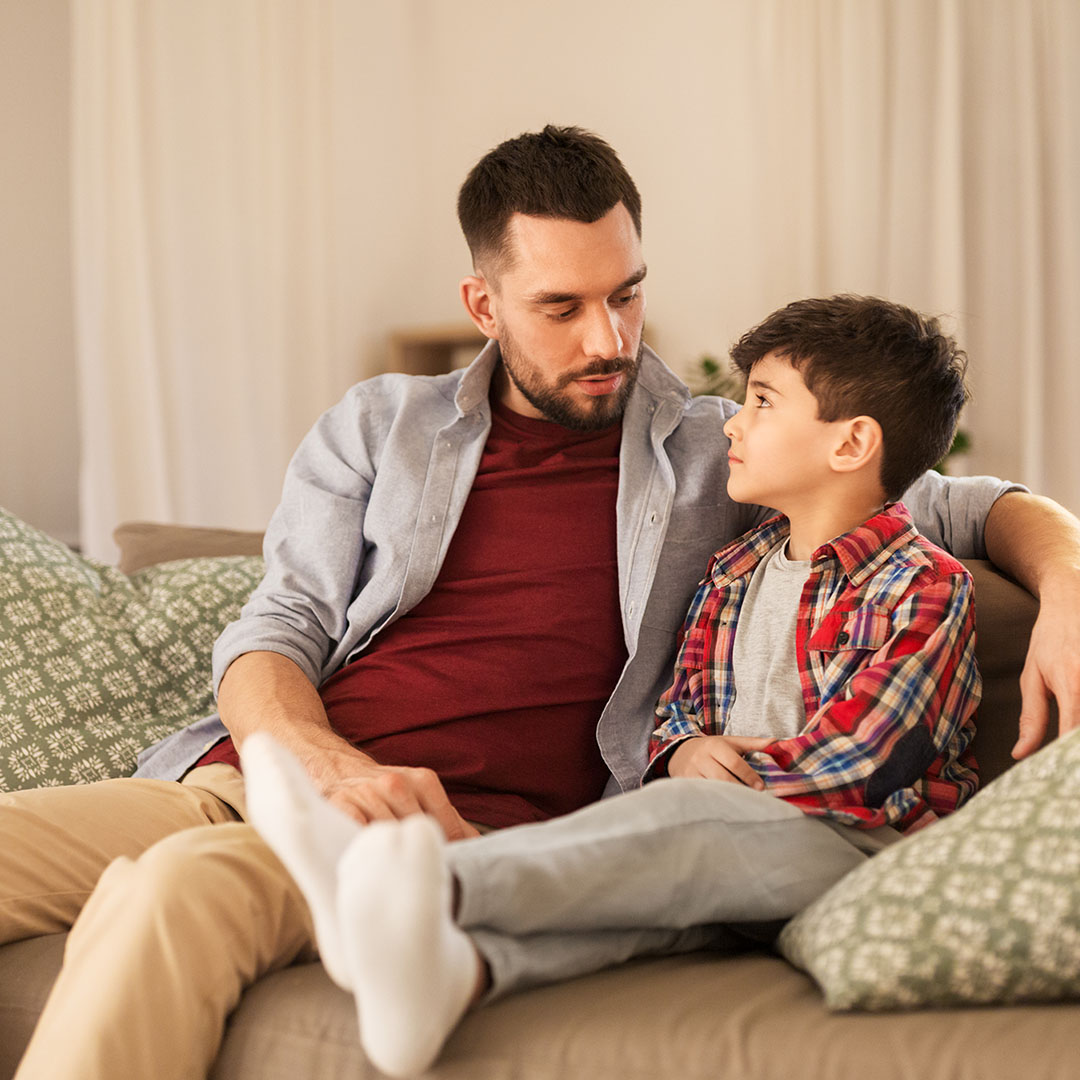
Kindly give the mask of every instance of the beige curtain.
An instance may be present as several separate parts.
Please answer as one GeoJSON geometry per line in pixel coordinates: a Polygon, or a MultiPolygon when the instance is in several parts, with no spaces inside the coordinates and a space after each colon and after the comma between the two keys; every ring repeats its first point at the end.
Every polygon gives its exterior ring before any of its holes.
{"type": "Polygon", "coordinates": [[[276,499],[284,466],[302,432],[337,391],[330,354],[332,231],[327,220],[332,175],[328,160],[334,112],[327,60],[332,34],[326,5],[266,0],[91,0],[73,3],[74,85],[74,225],[76,316],[82,435],[81,518],[84,550],[111,559],[111,528],[131,518],[261,527],[276,499]]]}
{"type": "Polygon", "coordinates": [[[750,324],[791,298],[842,290],[882,293],[929,311],[953,313],[971,357],[975,400],[962,420],[975,441],[968,469],[1016,478],[1080,511],[1080,3],[1075,0],[691,0],[667,6],[647,0],[550,0],[540,19],[530,4],[467,8],[431,0],[376,5],[350,0],[81,0],[73,3],[75,272],[82,436],[82,535],[87,551],[109,558],[113,525],[130,517],[261,528],[275,503],[287,458],[315,416],[356,379],[377,370],[390,329],[461,318],[454,286],[468,264],[452,211],[456,186],[477,156],[502,138],[552,121],[590,126],[614,142],[645,195],[651,334],[670,363],[683,370],[702,351],[719,351],[750,324]]]}
{"type": "Polygon", "coordinates": [[[971,357],[975,398],[963,419],[974,440],[973,464],[978,470],[1016,478],[1080,511],[1080,293],[1080,7],[1073,0],[758,0],[754,47],[767,82],[754,99],[761,152],[751,155],[761,259],[751,264],[765,309],[795,296],[848,289],[880,292],[932,311],[953,313],[971,357]]]}

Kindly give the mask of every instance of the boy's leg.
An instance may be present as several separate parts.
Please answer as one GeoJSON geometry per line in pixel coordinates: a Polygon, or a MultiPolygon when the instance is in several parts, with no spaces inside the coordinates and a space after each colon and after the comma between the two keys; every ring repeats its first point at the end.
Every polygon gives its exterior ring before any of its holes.
{"type": "Polygon", "coordinates": [[[709,924],[677,930],[652,928],[582,931],[557,931],[524,935],[511,935],[474,927],[466,932],[482,958],[488,978],[482,1002],[486,1004],[513,992],[567,980],[615,966],[630,960],[652,956],[669,956],[701,950],[708,950],[731,955],[743,952],[759,942],[743,936],[725,924],[709,924]]]}
{"type": "Polygon", "coordinates": [[[152,846],[136,860],[118,859],[106,870],[70,934],[64,964],[17,1074],[18,1080],[64,1076],[68,1080],[113,1080],[117,1077],[187,1078],[206,1075],[218,1050],[227,1018],[247,985],[265,973],[306,955],[314,958],[310,917],[304,900],[288,873],[249,825],[234,823],[184,830],[152,846]]]}
{"type": "Polygon", "coordinates": [[[654,928],[677,929],[706,924],[789,919],[867,857],[824,821],[806,816],[790,804],[739,785],[709,780],[660,780],[640,790],[603,800],[565,817],[536,825],[521,826],[450,846],[445,857],[460,886],[458,924],[518,936],[550,932],[654,928]]]}
{"type": "Polygon", "coordinates": [[[230,807],[199,786],[162,781],[123,779],[69,787],[35,789],[0,795],[0,943],[68,930],[108,865],[117,856],[135,857],[157,841],[183,828],[237,820],[230,807]]]}

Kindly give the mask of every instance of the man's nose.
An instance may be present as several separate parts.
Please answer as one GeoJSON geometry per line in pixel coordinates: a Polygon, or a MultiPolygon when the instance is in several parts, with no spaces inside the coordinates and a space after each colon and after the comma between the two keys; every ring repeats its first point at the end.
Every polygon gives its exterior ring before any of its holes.
{"type": "Polygon", "coordinates": [[[587,356],[605,359],[613,359],[622,355],[624,343],[619,320],[616,313],[605,307],[590,314],[587,321],[583,346],[583,350],[587,356]]]}

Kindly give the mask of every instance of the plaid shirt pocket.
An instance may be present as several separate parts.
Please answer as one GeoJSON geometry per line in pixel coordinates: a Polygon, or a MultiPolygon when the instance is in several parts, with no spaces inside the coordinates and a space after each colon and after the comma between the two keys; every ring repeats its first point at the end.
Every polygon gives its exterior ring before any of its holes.
{"type": "Polygon", "coordinates": [[[808,641],[807,645],[808,651],[822,653],[835,653],[853,651],[876,651],[886,644],[892,633],[892,623],[888,609],[870,603],[853,608],[839,607],[830,612],[808,641]]]}

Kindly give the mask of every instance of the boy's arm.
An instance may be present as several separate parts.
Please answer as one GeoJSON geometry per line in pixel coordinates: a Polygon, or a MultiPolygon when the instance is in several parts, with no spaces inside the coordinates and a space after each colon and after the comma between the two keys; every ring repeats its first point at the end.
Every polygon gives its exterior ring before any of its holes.
{"type": "MultiPolygon", "coordinates": [[[[783,798],[834,809],[880,808],[891,795],[918,782],[970,718],[977,706],[981,685],[974,658],[974,619],[970,576],[957,572],[911,592],[892,612],[891,636],[849,680],[845,688],[822,705],[797,737],[779,740],[748,758],[770,793],[783,798]]],[[[956,783],[974,789],[974,777],[958,777],[956,783]]]]}
{"type": "Polygon", "coordinates": [[[649,740],[649,762],[641,783],[667,775],[667,762],[674,748],[687,739],[708,734],[704,697],[705,636],[708,623],[714,618],[718,595],[708,576],[700,585],[692,601],[682,628],[672,684],[662,695],[655,711],[657,725],[649,740]]]}

